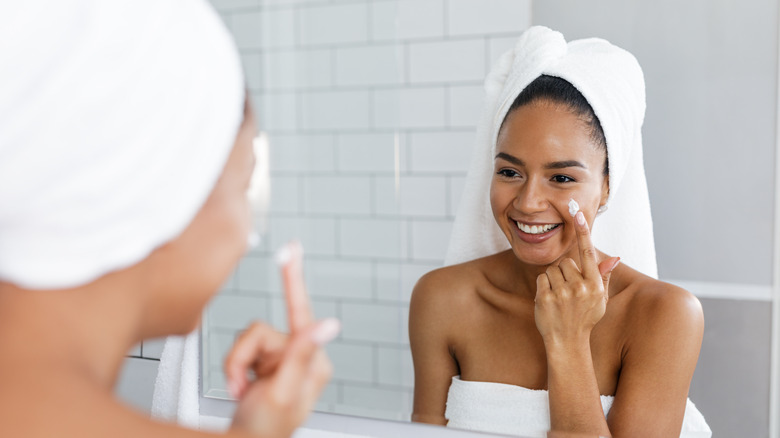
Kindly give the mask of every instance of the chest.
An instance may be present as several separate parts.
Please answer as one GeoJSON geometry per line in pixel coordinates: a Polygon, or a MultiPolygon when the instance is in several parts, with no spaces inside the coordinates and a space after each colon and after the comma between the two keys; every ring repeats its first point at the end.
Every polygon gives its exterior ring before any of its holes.
{"type": "MultiPolygon", "coordinates": [[[[505,383],[533,389],[547,389],[547,357],[543,341],[536,327],[532,307],[520,311],[508,312],[493,308],[483,309],[474,309],[471,316],[462,318],[461,330],[454,338],[453,352],[459,366],[462,379],[472,381],[481,381],[505,383]]],[[[624,331],[620,325],[619,309],[608,309],[607,313],[593,330],[590,343],[594,369],[601,395],[614,395],[620,371],[624,340],[622,335],[624,331]]]]}

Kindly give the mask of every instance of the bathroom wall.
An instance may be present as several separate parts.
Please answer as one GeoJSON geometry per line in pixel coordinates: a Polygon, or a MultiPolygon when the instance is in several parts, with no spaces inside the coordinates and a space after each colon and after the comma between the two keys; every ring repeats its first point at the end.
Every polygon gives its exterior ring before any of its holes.
{"type": "MultiPolygon", "coordinates": [[[[214,396],[225,396],[220,359],[239,330],[251,319],[262,318],[284,329],[284,311],[274,267],[270,261],[273,249],[292,236],[300,237],[306,249],[306,277],[318,317],[340,316],[346,331],[328,348],[337,373],[317,409],[386,418],[407,419],[411,404],[412,374],[405,330],[410,289],[421,274],[440,265],[466,171],[481,106],[481,83],[493,60],[530,24],[543,24],[562,31],[567,38],[600,35],[634,52],[645,70],[649,98],[645,130],[645,158],[653,208],[660,275],[699,294],[705,310],[706,326],[701,356],[690,394],[713,428],[715,436],[767,436],[768,410],[770,310],[777,46],[777,1],[753,2],[718,0],[689,2],[625,0],[420,0],[212,0],[239,44],[261,127],[271,134],[273,206],[264,244],[245,258],[206,314],[204,385],[214,396]],[[730,206],[711,213],[707,206],[730,206]]],[[[145,348],[132,353],[118,389],[134,405],[148,409],[158,354],[145,348]]]]}

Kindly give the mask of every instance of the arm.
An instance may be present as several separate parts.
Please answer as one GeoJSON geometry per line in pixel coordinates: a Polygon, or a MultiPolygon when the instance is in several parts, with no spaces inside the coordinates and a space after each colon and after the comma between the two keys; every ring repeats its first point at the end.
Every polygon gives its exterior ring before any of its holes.
{"type": "Polygon", "coordinates": [[[688,390],[698,357],[703,331],[703,317],[699,301],[686,291],[659,282],[637,295],[631,309],[631,322],[627,329],[621,370],[614,402],[607,422],[602,412],[589,344],[591,330],[605,313],[609,278],[617,262],[610,258],[597,265],[596,252],[590,240],[588,227],[583,218],[576,225],[582,268],[582,273],[570,258],[538,277],[536,316],[538,327],[547,348],[551,422],[553,429],[567,432],[596,433],[603,436],[626,437],[658,436],[678,437],[683,419],[688,390]]]}
{"type": "Polygon", "coordinates": [[[703,314],[699,301],[687,291],[665,284],[662,291],[636,303],[639,308],[634,313],[641,315],[630,330],[614,404],[611,408],[608,421],[614,436],[628,436],[679,437],[683,420],[689,387],[697,362],[702,340],[704,323],[703,314]]]}
{"type": "Polygon", "coordinates": [[[552,430],[568,431],[588,433],[596,433],[600,436],[612,436],[603,412],[588,339],[581,339],[558,343],[546,342],[548,365],[548,386],[551,424],[552,430]]]}
{"type": "Polygon", "coordinates": [[[596,434],[603,436],[611,436],[601,404],[599,391],[592,360],[590,344],[591,331],[605,313],[611,273],[619,262],[619,258],[610,258],[598,264],[597,253],[590,239],[589,228],[582,212],[575,215],[575,229],[577,233],[581,266],[581,271],[572,259],[565,259],[557,266],[550,266],[545,273],[538,276],[535,303],[535,318],[537,327],[544,341],[547,356],[550,417],[552,429],[557,431],[596,434]]]}
{"type": "Polygon", "coordinates": [[[414,401],[412,421],[433,424],[446,425],[445,412],[447,396],[452,377],[458,374],[458,366],[450,350],[447,333],[449,322],[447,301],[441,292],[446,289],[434,271],[420,279],[413,292],[410,305],[409,334],[415,374],[414,401]]]}

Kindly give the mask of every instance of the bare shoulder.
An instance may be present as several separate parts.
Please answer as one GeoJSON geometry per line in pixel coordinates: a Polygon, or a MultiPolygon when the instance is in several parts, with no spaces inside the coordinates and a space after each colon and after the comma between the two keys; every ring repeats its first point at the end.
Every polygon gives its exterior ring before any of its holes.
{"type": "Polygon", "coordinates": [[[52,376],[44,377],[25,385],[24,391],[18,391],[10,384],[11,390],[0,397],[1,418],[4,425],[3,429],[11,436],[40,437],[65,436],[95,437],[118,436],[168,437],[183,438],[205,437],[207,435],[150,420],[147,416],[126,407],[113,397],[111,392],[85,383],[85,379],[71,374],[58,376],[55,371],[52,376]],[[44,417],[47,421],[39,421],[44,417]]]}
{"type": "Polygon", "coordinates": [[[448,338],[459,331],[455,325],[463,321],[481,300],[477,292],[481,285],[486,282],[485,273],[486,258],[488,261],[492,256],[485,258],[436,269],[427,273],[419,279],[413,290],[410,305],[410,331],[415,332],[423,331],[430,332],[437,332],[448,338]]]}
{"type": "Polygon", "coordinates": [[[448,266],[436,269],[427,273],[420,278],[414,288],[412,295],[412,306],[421,306],[428,304],[444,305],[450,309],[455,306],[466,304],[476,296],[475,291],[480,283],[485,281],[484,265],[487,257],[456,265],[448,266]]]}
{"type": "MultiPolygon", "coordinates": [[[[149,415],[128,407],[116,397],[111,389],[95,383],[90,376],[77,369],[57,363],[44,363],[32,360],[22,361],[0,361],[0,419],[2,436],[17,437],[99,437],[206,438],[216,437],[216,434],[181,428],[172,423],[165,423],[152,420],[149,415]]],[[[239,435],[231,430],[226,437],[239,435]]]]}
{"type": "Polygon", "coordinates": [[[654,318],[669,319],[683,318],[689,320],[703,319],[703,312],[700,301],[692,293],[678,286],[648,277],[644,278],[638,285],[638,290],[633,301],[638,310],[647,310],[646,314],[654,318]]]}
{"type": "Polygon", "coordinates": [[[661,336],[665,333],[672,336],[683,336],[687,334],[696,337],[701,337],[703,331],[704,319],[701,303],[692,293],[678,286],[649,277],[631,269],[627,276],[629,280],[626,290],[629,300],[626,307],[627,315],[631,321],[636,334],[643,336],[661,336]]]}

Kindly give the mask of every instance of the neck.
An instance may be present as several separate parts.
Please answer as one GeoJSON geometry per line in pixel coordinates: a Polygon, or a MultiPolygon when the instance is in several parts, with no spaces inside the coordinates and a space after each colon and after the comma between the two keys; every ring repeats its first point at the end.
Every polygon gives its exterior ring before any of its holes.
{"type": "Polygon", "coordinates": [[[66,290],[27,290],[8,283],[0,283],[0,354],[10,356],[16,360],[38,366],[48,364],[80,374],[101,386],[111,389],[115,384],[125,356],[130,348],[142,339],[140,328],[142,312],[140,302],[127,285],[115,280],[115,274],[110,274],[85,286],[66,290]]]}

